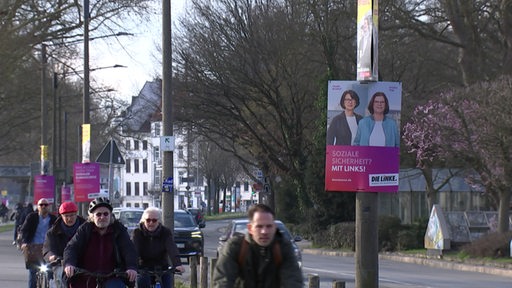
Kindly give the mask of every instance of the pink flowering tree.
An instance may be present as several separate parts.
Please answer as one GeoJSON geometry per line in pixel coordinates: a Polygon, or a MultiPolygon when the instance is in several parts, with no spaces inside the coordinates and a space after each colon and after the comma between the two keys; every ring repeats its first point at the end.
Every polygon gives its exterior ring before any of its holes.
{"type": "MultiPolygon", "coordinates": [[[[498,231],[504,232],[509,230],[509,211],[512,182],[512,105],[508,104],[512,90],[512,79],[508,77],[503,77],[491,82],[481,82],[465,88],[455,89],[441,95],[437,101],[431,101],[415,109],[413,117],[404,125],[404,141],[409,152],[415,153],[418,166],[423,170],[431,169],[434,162],[453,162],[460,163],[465,167],[475,170],[480,178],[467,179],[470,185],[482,185],[495,202],[499,212],[498,231]]],[[[428,194],[433,192],[428,190],[426,198],[434,196],[428,194]]]]}

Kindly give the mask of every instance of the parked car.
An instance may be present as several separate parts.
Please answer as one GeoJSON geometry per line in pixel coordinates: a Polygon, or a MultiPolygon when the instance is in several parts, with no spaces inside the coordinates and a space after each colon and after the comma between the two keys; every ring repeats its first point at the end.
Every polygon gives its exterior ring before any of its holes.
{"type": "MultiPolygon", "coordinates": [[[[217,258],[221,250],[227,241],[232,237],[237,234],[247,234],[247,225],[250,221],[247,219],[237,219],[231,221],[226,228],[224,234],[219,237],[219,243],[217,249],[217,258]]],[[[296,242],[302,241],[302,237],[297,235],[293,237],[289,231],[284,224],[284,223],[279,220],[275,220],[276,225],[278,230],[282,233],[285,238],[291,241],[296,257],[300,267],[302,268],[302,257],[301,252],[296,242]]]]}
{"type": "Polygon", "coordinates": [[[190,258],[195,256],[199,257],[203,255],[204,247],[204,239],[202,231],[200,229],[201,226],[197,224],[192,213],[184,210],[174,210],[174,239],[178,249],[181,258],[186,258],[187,262],[190,263],[190,258]]]}
{"type": "Polygon", "coordinates": [[[142,208],[137,208],[118,207],[114,208],[112,213],[114,214],[115,218],[119,220],[128,230],[129,235],[131,236],[134,229],[139,225],[140,221],[141,218],[144,211],[142,208]]]}
{"type": "Polygon", "coordinates": [[[205,219],[201,209],[197,208],[187,208],[187,211],[194,215],[196,222],[199,226],[200,228],[204,228],[206,223],[205,224],[205,219]]]}

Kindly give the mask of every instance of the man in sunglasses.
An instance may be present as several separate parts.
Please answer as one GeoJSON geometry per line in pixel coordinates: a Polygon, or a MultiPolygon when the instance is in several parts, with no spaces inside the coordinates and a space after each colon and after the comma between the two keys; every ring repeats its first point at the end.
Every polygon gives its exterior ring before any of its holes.
{"type": "Polygon", "coordinates": [[[68,243],[64,251],[63,267],[67,277],[69,278],[68,283],[70,288],[96,287],[96,277],[84,275],[77,275],[73,277],[75,273],[75,268],[80,268],[92,273],[107,274],[114,272],[126,272],[128,280],[117,277],[113,277],[106,279],[102,287],[110,288],[125,287],[126,284],[131,285],[130,283],[125,283],[126,280],[133,283],[136,279],[137,275],[137,255],[133,244],[127,231],[126,227],[116,220],[112,215],[112,207],[109,200],[103,197],[99,197],[90,202],[88,211],[89,213],[88,221],[81,225],[73,237],[68,243]]]}
{"type": "Polygon", "coordinates": [[[29,275],[28,288],[36,288],[36,274],[39,266],[44,263],[42,250],[45,239],[46,233],[56,220],[56,216],[49,213],[49,204],[47,199],[42,198],[37,201],[37,211],[28,214],[21,228],[22,240],[21,248],[24,254],[25,258],[26,267],[29,271],[29,275]]]}

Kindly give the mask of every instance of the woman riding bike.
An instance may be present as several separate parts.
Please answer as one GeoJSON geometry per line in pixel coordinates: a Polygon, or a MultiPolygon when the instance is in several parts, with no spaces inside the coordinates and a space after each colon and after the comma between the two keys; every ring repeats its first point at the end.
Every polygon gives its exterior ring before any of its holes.
{"type": "MultiPolygon", "coordinates": [[[[161,224],[161,210],[154,207],[149,207],[144,212],[141,218],[139,226],[133,231],[133,241],[139,256],[139,271],[153,271],[171,266],[178,272],[183,273],[185,270],[181,263],[178,250],[171,230],[161,224]],[[167,260],[170,259],[172,263],[167,260]]],[[[138,288],[147,288],[151,287],[150,275],[147,273],[138,274],[137,283],[138,288]]],[[[170,272],[161,274],[161,288],[173,288],[173,273],[170,272]]]]}

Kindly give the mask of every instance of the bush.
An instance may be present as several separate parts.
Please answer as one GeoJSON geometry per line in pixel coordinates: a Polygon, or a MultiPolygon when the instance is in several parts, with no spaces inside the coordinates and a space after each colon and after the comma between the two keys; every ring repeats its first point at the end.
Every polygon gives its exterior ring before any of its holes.
{"type": "Polygon", "coordinates": [[[378,229],[379,245],[379,251],[395,251],[397,248],[397,236],[402,229],[401,221],[399,217],[388,215],[384,215],[379,217],[378,229]]]}
{"type": "Polygon", "coordinates": [[[469,244],[464,245],[461,250],[466,253],[471,257],[490,257],[494,258],[505,257],[509,257],[510,253],[510,241],[512,238],[512,231],[505,233],[501,233],[497,232],[488,234],[483,236],[469,244]]]}
{"type": "Polygon", "coordinates": [[[327,247],[333,249],[347,249],[351,251],[355,251],[355,222],[343,222],[338,224],[330,225],[326,230],[320,231],[313,235],[312,240],[314,245],[318,247],[327,247]]]}

